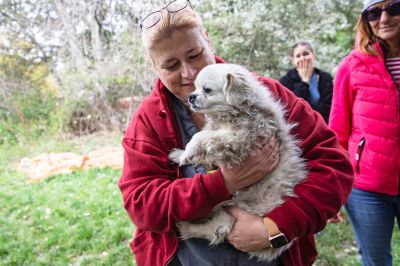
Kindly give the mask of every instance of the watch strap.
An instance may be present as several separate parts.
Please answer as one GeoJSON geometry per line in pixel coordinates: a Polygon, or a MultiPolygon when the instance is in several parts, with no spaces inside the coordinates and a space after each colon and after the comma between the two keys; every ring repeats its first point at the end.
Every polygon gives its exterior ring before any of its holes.
{"type": "Polygon", "coordinates": [[[266,228],[270,238],[277,235],[281,233],[279,230],[279,229],[274,221],[267,217],[264,217],[263,220],[264,224],[266,228]]]}
{"type": "Polygon", "coordinates": [[[285,235],[281,232],[280,231],[278,227],[274,221],[266,217],[262,219],[269,235],[269,243],[271,248],[280,248],[288,244],[288,241],[285,235]]]}

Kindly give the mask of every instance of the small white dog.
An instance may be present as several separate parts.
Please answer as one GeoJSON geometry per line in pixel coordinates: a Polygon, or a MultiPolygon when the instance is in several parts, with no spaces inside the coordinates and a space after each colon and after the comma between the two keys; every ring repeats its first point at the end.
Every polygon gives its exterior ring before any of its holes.
{"type": "MultiPolygon", "coordinates": [[[[254,214],[261,216],[283,203],[283,197],[288,196],[295,196],[294,187],[302,181],[307,175],[306,167],[296,140],[289,132],[293,126],[287,123],[284,118],[284,107],[276,100],[268,89],[263,85],[248,71],[241,66],[229,64],[214,64],[206,67],[199,73],[195,82],[196,90],[189,96],[189,102],[192,110],[206,114],[206,124],[203,130],[195,134],[184,150],[173,150],[169,156],[171,160],[181,165],[188,164],[209,166],[211,165],[231,167],[238,165],[248,157],[252,151],[260,147],[260,139],[268,140],[273,137],[279,139],[279,150],[280,160],[274,171],[255,184],[236,192],[231,200],[215,207],[213,211],[208,217],[194,222],[184,221],[177,224],[182,240],[194,237],[208,239],[211,245],[221,243],[234,224],[234,218],[224,211],[223,206],[232,205],[237,206],[254,214]]],[[[277,249],[269,248],[259,251],[249,253],[265,261],[272,261],[285,250],[290,247],[290,243],[285,246],[277,249]]]]}

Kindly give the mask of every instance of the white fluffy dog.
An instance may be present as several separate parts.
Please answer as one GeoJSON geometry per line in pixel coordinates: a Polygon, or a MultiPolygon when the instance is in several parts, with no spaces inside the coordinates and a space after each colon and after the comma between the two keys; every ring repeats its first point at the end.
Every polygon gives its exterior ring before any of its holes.
{"type": "MultiPolygon", "coordinates": [[[[211,245],[221,243],[234,224],[234,218],[225,212],[222,206],[232,205],[237,206],[254,214],[261,216],[283,203],[283,197],[288,196],[295,196],[294,187],[304,179],[307,173],[304,161],[301,157],[301,152],[294,137],[289,133],[293,126],[287,123],[284,118],[284,107],[276,100],[268,89],[263,85],[248,71],[241,66],[229,64],[214,64],[206,67],[199,73],[195,82],[196,90],[189,96],[189,102],[192,110],[206,114],[206,124],[202,131],[195,134],[184,150],[175,150],[170,153],[169,158],[180,165],[188,164],[209,166],[213,165],[230,167],[238,165],[250,155],[252,151],[260,147],[260,139],[268,140],[272,137],[279,139],[279,150],[280,160],[274,171],[255,184],[236,192],[231,200],[215,207],[212,213],[206,218],[193,222],[186,221],[177,223],[182,240],[194,237],[208,239],[211,245]]],[[[291,245],[289,244],[278,249],[268,248],[250,254],[264,261],[272,261],[291,245]]]]}

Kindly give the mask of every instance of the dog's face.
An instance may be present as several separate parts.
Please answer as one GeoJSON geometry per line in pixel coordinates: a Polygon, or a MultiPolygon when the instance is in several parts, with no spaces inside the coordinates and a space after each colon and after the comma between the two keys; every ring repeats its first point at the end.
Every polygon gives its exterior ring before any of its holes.
{"type": "Polygon", "coordinates": [[[252,79],[254,79],[250,72],[243,68],[237,65],[227,64],[213,64],[207,66],[200,71],[195,81],[196,90],[189,96],[189,102],[191,107],[194,111],[209,114],[214,112],[229,111],[230,109],[243,107],[244,105],[248,106],[252,96],[252,79]]]}

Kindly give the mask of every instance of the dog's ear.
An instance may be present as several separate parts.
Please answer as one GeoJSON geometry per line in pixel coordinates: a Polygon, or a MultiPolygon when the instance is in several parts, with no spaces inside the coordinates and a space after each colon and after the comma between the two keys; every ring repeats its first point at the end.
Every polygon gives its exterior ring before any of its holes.
{"type": "Polygon", "coordinates": [[[249,87],[249,85],[246,81],[246,77],[238,73],[228,73],[226,76],[226,81],[223,90],[224,96],[225,94],[226,101],[228,104],[236,106],[242,105],[250,101],[250,97],[251,91],[249,87]]]}

